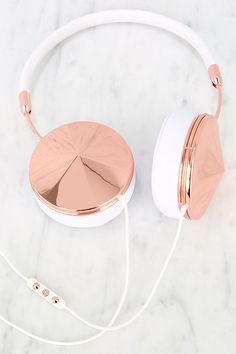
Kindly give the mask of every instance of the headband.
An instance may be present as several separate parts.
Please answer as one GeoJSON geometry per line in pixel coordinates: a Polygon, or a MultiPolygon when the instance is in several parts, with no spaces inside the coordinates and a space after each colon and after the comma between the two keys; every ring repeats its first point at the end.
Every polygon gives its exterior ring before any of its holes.
{"type": "MultiPolygon", "coordinates": [[[[210,51],[202,39],[190,28],[184,24],[161,15],[149,12],[137,10],[111,10],[91,14],[81,17],[56,30],[50,35],[36,48],[27,61],[23,69],[20,79],[19,88],[21,113],[28,118],[31,128],[40,139],[41,137],[34,126],[29,116],[32,110],[29,91],[30,89],[31,78],[36,67],[39,63],[48,53],[51,50],[62,41],[74,34],[80,31],[100,25],[115,23],[132,23],[143,24],[160,28],[175,34],[186,41],[188,43],[197,51],[204,63],[213,86],[218,87],[222,85],[222,78],[218,66],[215,62],[210,51]]],[[[220,110],[221,102],[221,95],[219,96],[217,111],[220,110]]]]}

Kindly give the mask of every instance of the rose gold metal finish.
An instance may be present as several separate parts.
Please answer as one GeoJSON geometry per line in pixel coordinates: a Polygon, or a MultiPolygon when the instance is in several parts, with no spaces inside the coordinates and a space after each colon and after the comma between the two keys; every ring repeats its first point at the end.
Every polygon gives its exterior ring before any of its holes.
{"type": "Polygon", "coordinates": [[[34,290],[38,290],[40,288],[40,284],[37,282],[35,282],[32,286],[34,290]]]}
{"type": "Polygon", "coordinates": [[[215,114],[216,119],[217,118],[219,118],[221,110],[222,102],[222,93],[223,79],[220,70],[219,66],[216,64],[212,64],[208,69],[208,73],[212,84],[217,90],[217,106],[215,114]]]}
{"type": "Polygon", "coordinates": [[[33,123],[31,119],[31,115],[32,109],[30,95],[28,91],[23,91],[19,93],[20,106],[22,115],[26,118],[31,130],[35,134],[38,139],[42,139],[42,137],[37,130],[33,123]]]}
{"type": "Polygon", "coordinates": [[[95,213],[109,207],[117,202],[117,197],[125,193],[129,186],[134,173],[134,163],[131,151],[126,143],[119,134],[112,129],[104,125],[93,122],[76,122],[61,126],[48,134],[38,143],[33,153],[30,164],[30,181],[34,192],[39,199],[49,207],[61,213],[72,215],[79,215],[95,213]]]}
{"type": "Polygon", "coordinates": [[[26,117],[29,126],[31,130],[36,137],[37,139],[41,140],[42,138],[42,137],[39,132],[38,132],[31,119],[31,118],[30,114],[26,113],[28,114],[25,114],[25,119],[26,117]]]}
{"type": "Polygon", "coordinates": [[[224,166],[220,143],[216,116],[215,117],[205,114],[201,114],[195,119],[190,128],[186,138],[179,172],[179,179],[178,194],[179,206],[186,205],[188,206],[186,217],[190,219],[197,219],[201,217],[206,209],[216,187],[224,171],[224,166]]]}
{"type": "Polygon", "coordinates": [[[50,293],[48,289],[44,289],[42,292],[43,296],[46,297],[50,294],[48,293],[50,293]]]}
{"type": "Polygon", "coordinates": [[[213,86],[215,87],[215,88],[219,86],[223,86],[223,79],[218,65],[216,64],[212,64],[208,69],[208,73],[213,86]]]}
{"type": "Polygon", "coordinates": [[[219,118],[221,110],[222,104],[222,93],[223,79],[218,65],[216,64],[212,64],[208,69],[208,73],[213,87],[217,89],[217,96],[218,94],[217,101],[217,108],[215,113],[215,117],[218,118],[219,118]]]}
{"type": "Polygon", "coordinates": [[[222,106],[222,87],[220,86],[218,86],[216,87],[218,95],[217,104],[217,108],[214,116],[218,119],[220,115],[222,106]]]}
{"type": "Polygon", "coordinates": [[[52,302],[55,304],[58,304],[59,302],[59,297],[55,296],[52,298],[52,302]]]}
{"type": "Polygon", "coordinates": [[[29,92],[25,91],[21,91],[19,95],[21,111],[23,115],[28,114],[30,114],[32,109],[31,106],[31,101],[29,92]]]}

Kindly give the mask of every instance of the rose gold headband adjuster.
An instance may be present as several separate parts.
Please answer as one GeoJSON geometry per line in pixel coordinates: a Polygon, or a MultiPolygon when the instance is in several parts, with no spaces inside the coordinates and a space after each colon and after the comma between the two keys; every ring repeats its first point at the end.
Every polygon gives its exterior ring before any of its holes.
{"type": "Polygon", "coordinates": [[[21,113],[25,116],[25,115],[30,114],[31,114],[32,107],[31,106],[31,102],[30,95],[28,91],[22,91],[19,96],[20,102],[21,113]]]}
{"type": "Polygon", "coordinates": [[[222,93],[223,79],[218,65],[216,64],[212,64],[208,69],[208,73],[213,87],[217,89],[217,96],[218,94],[217,101],[217,108],[214,116],[217,118],[219,118],[221,110],[222,104],[222,93]]]}
{"type": "Polygon", "coordinates": [[[209,77],[213,86],[214,87],[216,88],[220,86],[222,87],[223,85],[223,79],[218,65],[216,64],[212,64],[208,69],[208,71],[209,77]]]}
{"type": "Polygon", "coordinates": [[[31,130],[35,134],[38,139],[42,139],[42,137],[39,132],[38,132],[31,119],[31,115],[32,109],[30,95],[28,91],[23,91],[19,93],[20,107],[22,115],[27,119],[27,120],[31,130]]]}

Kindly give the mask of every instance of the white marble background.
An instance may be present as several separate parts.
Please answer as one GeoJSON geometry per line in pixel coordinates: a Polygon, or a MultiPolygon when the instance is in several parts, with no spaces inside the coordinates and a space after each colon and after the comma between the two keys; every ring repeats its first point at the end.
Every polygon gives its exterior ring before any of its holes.
{"type": "MultiPolygon", "coordinates": [[[[85,317],[97,323],[106,324],[114,312],[123,285],[124,265],[124,241],[122,216],[103,227],[91,230],[73,230],[51,221],[39,210],[32,196],[28,181],[28,163],[36,142],[18,111],[17,84],[24,63],[35,46],[56,28],[79,16],[95,11],[116,8],[129,8],[153,11],[172,17],[189,25],[200,34],[211,47],[222,69],[225,81],[223,113],[220,125],[226,168],[226,173],[204,217],[196,222],[186,222],[177,251],[157,294],[143,317],[130,327],[119,332],[107,334],[95,342],[82,347],[62,348],[36,343],[0,322],[0,354],[7,354],[78,353],[89,354],[149,354],[236,353],[236,347],[236,171],[236,118],[235,88],[236,76],[236,2],[232,0],[158,0],[98,0],[62,1],[0,0],[0,216],[0,246],[26,275],[35,276],[61,294],[73,308],[85,317]]],[[[188,105],[198,112],[214,110],[214,93],[210,86],[204,66],[192,49],[173,36],[160,30],[134,25],[123,24],[93,29],[75,36],[51,53],[37,71],[33,91],[34,118],[40,131],[45,132],[65,122],[76,120],[95,120],[110,125],[121,133],[132,148],[136,160],[137,188],[130,204],[131,222],[131,281],[127,301],[118,322],[122,322],[136,312],[144,301],[170,247],[176,227],[176,221],[166,218],[158,212],[152,200],[150,184],[150,174],[153,149],[163,118],[181,105],[188,105]]],[[[58,312],[31,293],[0,258],[0,313],[13,321],[38,334],[60,340],[71,340],[83,338],[94,333],[63,313],[58,312]]]]}

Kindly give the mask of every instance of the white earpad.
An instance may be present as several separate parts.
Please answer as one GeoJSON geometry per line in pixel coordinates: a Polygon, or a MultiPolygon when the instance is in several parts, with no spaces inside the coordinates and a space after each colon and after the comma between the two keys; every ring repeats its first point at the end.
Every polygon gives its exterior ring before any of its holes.
{"type": "Polygon", "coordinates": [[[180,164],[186,136],[191,125],[197,114],[186,108],[181,108],[166,119],[163,124],[156,144],[153,160],[152,175],[152,192],[155,203],[162,213],[169,217],[178,218],[180,217],[180,212],[178,202],[178,181],[180,164]]]}

